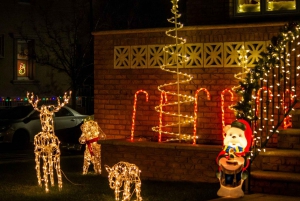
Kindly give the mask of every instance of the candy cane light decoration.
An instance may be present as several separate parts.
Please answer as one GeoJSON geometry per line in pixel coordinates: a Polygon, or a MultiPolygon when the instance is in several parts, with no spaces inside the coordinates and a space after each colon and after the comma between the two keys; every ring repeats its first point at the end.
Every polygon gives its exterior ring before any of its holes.
{"type": "Polygon", "coordinates": [[[136,92],[134,97],[134,101],[133,112],[132,119],[131,134],[131,141],[133,141],[134,137],[134,133],[135,121],[136,111],[137,95],[140,93],[144,93],[146,96],[146,100],[148,103],[148,94],[147,92],[143,90],[140,90],[136,92]]]}
{"type": "MultiPolygon", "coordinates": [[[[233,97],[233,92],[229,89],[224,89],[221,93],[221,103],[222,119],[222,132],[224,127],[225,127],[225,114],[224,103],[225,101],[224,96],[227,91],[230,95],[231,97],[231,99],[229,100],[233,101],[234,95],[233,97]]],[[[224,134],[223,132],[223,136],[224,138],[224,134]]]]}
{"type": "MultiPolygon", "coordinates": [[[[284,113],[285,113],[289,110],[288,109],[285,103],[285,96],[286,98],[285,94],[286,93],[290,95],[290,99],[292,103],[294,100],[294,93],[292,92],[288,89],[286,89],[285,93],[283,91],[282,100],[282,105],[284,113]]],[[[284,123],[283,127],[286,128],[291,127],[292,125],[292,123],[290,121],[290,115],[288,115],[288,116],[284,118],[283,125],[284,123]]]]}
{"type": "Polygon", "coordinates": [[[197,119],[198,105],[198,101],[197,103],[198,98],[198,94],[201,90],[202,91],[206,92],[207,98],[209,101],[210,99],[210,95],[209,91],[205,88],[201,88],[197,90],[195,94],[194,110],[194,122],[193,137],[194,135],[193,140],[193,144],[196,144],[196,137],[197,123],[197,119]]]}
{"type": "Polygon", "coordinates": [[[269,93],[269,98],[270,100],[268,101],[272,101],[271,100],[273,96],[272,91],[266,87],[265,86],[261,88],[257,91],[256,100],[256,116],[258,116],[258,112],[260,103],[262,100],[260,97],[260,94],[262,90],[266,92],[267,93],[269,93]]]}

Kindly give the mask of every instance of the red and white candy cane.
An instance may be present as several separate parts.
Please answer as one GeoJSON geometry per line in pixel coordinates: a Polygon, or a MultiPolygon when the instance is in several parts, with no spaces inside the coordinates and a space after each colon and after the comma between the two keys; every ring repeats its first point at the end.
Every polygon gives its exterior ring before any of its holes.
{"type": "Polygon", "coordinates": [[[138,90],[135,94],[134,99],[133,114],[132,119],[131,136],[131,141],[133,141],[134,137],[134,133],[135,121],[136,111],[137,95],[140,93],[145,93],[146,97],[146,101],[148,102],[148,93],[146,91],[142,90],[138,90]]]}
{"type": "Polygon", "coordinates": [[[205,88],[202,88],[198,89],[195,93],[194,111],[194,127],[193,136],[194,136],[193,140],[193,144],[196,144],[196,138],[197,120],[198,104],[197,102],[198,98],[198,93],[201,91],[205,91],[207,96],[207,99],[210,100],[210,95],[209,91],[205,88]]]}

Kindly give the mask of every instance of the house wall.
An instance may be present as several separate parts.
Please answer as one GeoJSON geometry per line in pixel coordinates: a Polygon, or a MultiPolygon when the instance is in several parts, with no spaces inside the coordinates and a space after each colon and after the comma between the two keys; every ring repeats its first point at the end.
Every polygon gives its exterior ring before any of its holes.
{"type": "Polygon", "coordinates": [[[118,140],[100,140],[101,148],[101,158],[102,176],[107,176],[108,174],[105,169],[105,165],[111,167],[121,161],[127,162],[135,165],[142,171],[140,176],[142,180],[178,181],[202,182],[217,183],[218,181],[216,174],[218,167],[215,160],[221,148],[220,146],[206,145],[198,145],[194,146],[190,144],[166,143],[162,144],[153,142],[138,141],[134,142],[118,140]]]}
{"type": "MultiPolygon", "coordinates": [[[[149,96],[148,103],[144,93],[138,94],[135,118],[134,136],[138,137],[141,136],[154,139],[157,139],[159,133],[152,131],[152,127],[157,126],[159,122],[159,113],[154,110],[155,106],[159,105],[161,95],[157,87],[162,84],[176,81],[176,76],[162,70],[158,67],[150,68],[149,62],[142,66],[136,66],[130,65],[125,68],[119,67],[114,63],[116,54],[115,49],[122,46],[133,48],[137,46],[142,46],[174,44],[173,40],[165,35],[166,28],[159,29],[128,30],[118,31],[110,31],[94,32],[94,58],[95,63],[94,74],[94,108],[95,118],[106,135],[110,138],[129,138],[132,130],[132,123],[134,100],[135,93],[139,90],[143,90],[147,92],[149,96]]],[[[197,90],[201,88],[206,88],[209,92],[211,97],[208,101],[205,92],[199,92],[197,122],[197,135],[199,136],[198,143],[203,144],[222,144],[222,125],[221,94],[223,90],[230,89],[234,86],[238,85],[238,80],[233,77],[243,69],[237,65],[225,66],[225,62],[221,62],[223,66],[213,65],[207,65],[195,66],[192,68],[180,68],[180,71],[193,75],[193,80],[188,84],[181,87],[181,93],[184,94],[194,96],[197,90]]],[[[178,31],[178,35],[186,39],[188,44],[209,44],[220,43],[224,45],[230,42],[236,43],[241,42],[244,44],[251,41],[266,42],[266,45],[270,39],[277,34],[284,23],[270,23],[266,24],[243,24],[216,26],[205,26],[185,27],[178,31]]],[[[225,97],[224,107],[225,111],[225,123],[229,125],[235,118],[233,112],[226,107],[238,100],[236,94],[232,102],[228,93],[225,97]]],[[[181,107],[181,111],[186,114],[193,114],[193,104],[181,107]]],[[[193,133],[193,125],[190,124],[182,128],[183,132],[193,133]]],[[[172,122],[174,119],[163,116],[163,122],[172,122]]],[[[222,50],[224,55],[226,51],[222,50]]]]}

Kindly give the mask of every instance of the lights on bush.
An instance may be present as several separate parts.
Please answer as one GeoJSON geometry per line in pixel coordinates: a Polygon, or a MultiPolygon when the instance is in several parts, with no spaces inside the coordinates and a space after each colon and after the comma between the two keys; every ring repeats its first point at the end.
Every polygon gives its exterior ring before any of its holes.
{"type": "Polygon", "coordinates": [[[140,172],[141,172],[137,166],[133,164],[126,162],[121,161],[112,167],[105,165],[105,167],[108,173],[108,177],[109,183],[111,189],[114,189],[115,195],[115,200],[120,200],[120,196],[119,194],[123,191],[122,197],[121,201],[129,201],[135,191],[136,195],[136,201],[142,201],[141,192],[141,187],[140,172]],[[134,186],[134,189],[131,193],[131,187],[134,186]],[[120,189],[123,187],[123,190],[120,189]]]}
{"type": "Polygon", "coordinates": [[[48,182],[50,177],[51,186],[54,186],[54,178],[53,171],[54,173],[53,167],[56,171],[57,175],[58,187],[60,191],[62,188],[62,181],[60,163],[60,157],[59,140],[54,132],[54,122],[53,117],[54,113],[59,111],[61,107],[68,103],[71,95],[70,91],[69,96],[65,92],[63,99],[63,103],[60,103],[60,99],[57,97],[58,106],[50,105],[42,105],[39,110],[38,105],[39,99],[34,99],[34,94],[27,92],[27,97],[28,101],[33,107],[36,111],[40,112],[40,116],[42,131],[35,135],[34,140],[34,144],[35,148],[34,149],[36,166],[35,167],[39,186],[42,186],[42,180],[44,183],[46,192],[49,192],[48,182]],[[41,177],[41,171],[40,167],[41,163],[43,164],[42,168],[43,174],[41,177]]]}

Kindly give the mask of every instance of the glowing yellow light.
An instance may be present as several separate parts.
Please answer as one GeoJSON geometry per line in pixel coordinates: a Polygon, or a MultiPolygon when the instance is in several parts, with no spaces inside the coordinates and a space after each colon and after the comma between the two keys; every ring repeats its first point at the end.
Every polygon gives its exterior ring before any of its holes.
{"type": "Polygon", "coordinates": [[[63,103],[60,103],[59,97],[57,97],[58,104],[57,106],[51,105],[47,106],[43,104],[39,110],[38,105],[39,99],[34,99],[34,94],[27,92],[27,97],[28,101],[33,107],[36,111],[40,112],[40,118],[42,129],[43,130],[34,136],[34,144],[35,148],[34,149],[36,166],[35,167],[39,186],[42,186],[42,179],[44,182],[46,192],[49,192],[48,181],[49,176],[51,185],[54,186],[54,181],[53,168],[57,169],[56,170],[59,190],[63,189],[62,188],[62,181],[60,163],[60,157],[59,140],[54,132],[54,122],[53,117],[54,113],[59,111],[61,107],[68,103],[71,95],[70,91],[69,96],[65,92],[63,99],[63,103]],[[40,169],[41,159],[43,164],[43,180],[41,177],[41,171],[40,169]]]}
{"type": "Polygon", "coordinates": [[[104,133],[100,127],[99,127],[97,122],[93,120],[93,117],[91,117],[84,121],[84,122],[81,126],[82,134],[79,139],[80,144],[86,144],[86,148],[84,152],[84,156],[83,173],[84,175],[88,173],[88,169],[91,162],[93,165],[94,170],[96,174],[101,174],[101,145],[97,143],[99,139],[105,139],[106,137],[105,133],[104,133]]]}
{"type": "Polygon", "coordinates": [[[20,63],[19,69],[19,73],[20,75],[24,75],[26,72],[26,64],[22,63],[20,63]]]}
{"type": "Polygon", "coordinates": [[[177,31],[183,27],[183,24],[177,21],[180,16],[178,13],[178,0],[172,0],[172,7],[171,11],[175,16],[167,20],[174,24],[176,28],[166,31],[166,35],[176,40],[176,44],[166,45],[162,50],[172,59],[170,63],[160,66],[161,69],[167,72],[172,73],[177,75],[177,81],[166,84],[161,85],[157,88],[161,92],[162,96],[166,96],[170,97],[173,96],[178,99],[176,101],[167,103],[162,101],[161,97],[161,104],[155,107],[155,109],[160,115],[160,125],[152,128],[152,130],[159,133],[159,143],[161,140],[161,134],[175,135],[180,142],[183,139],[192,139],[191,134],[185,134],[181,133],[181,125],[186,124],[192,123],[194,121],[194,117],[187,117],[182,115],[180,109],[180,105],[184,103],[194,102],[194,97],[180,94],[180,84],[187,83],[192,80],[192,76],[185,73],[179,72],[179,67],[185,63],[188,59],[187,55],[183,55],[179,52],[180,50],[186,42],[186,40],[177,36],[177,31]],[[161,118],[162,114],[169,115],[177,118],[177,123],[171,124],[162,125],[161,118]],[[177,105],[177,113],[171,113],[164,110],[165,106],[173,106],[177,105]],[[163,128],[178,126],[178,132],[176,133],[165,131],[167,130],[163,128]],[[164,90],[167,86],[173,86],[173,85],[177,87],[177,93],[173,92],[164,90]],[[168,69],[166,68],[176,68],[176,71],[168,69]],[[170,34],[174,31],[174,35],[170,34]],[[180,119],[183,118],[183,120],[180,119]]]}
{"type": "Polygon", "coordinates": [[[108,177],[109,183],[111,189],[114,189],[115,193],[115,200],[120,200],[120,199],[119,195],[121,191],[121,187],[123,187],[123,190],[122,201],[129,201],[135,191],[136,195],[136,201],[142,201],[141,192],[141,187],[140,172],[141,172],[137,166],[136,165],[121,161],[110,168],[109,166],[105,165],[105,167],[108,173],[108,177]],[[131,188],[133,184],[135,188],[131,193],[131,188]]]}

